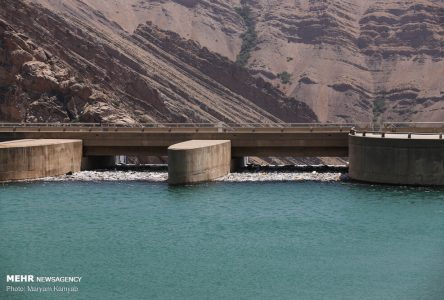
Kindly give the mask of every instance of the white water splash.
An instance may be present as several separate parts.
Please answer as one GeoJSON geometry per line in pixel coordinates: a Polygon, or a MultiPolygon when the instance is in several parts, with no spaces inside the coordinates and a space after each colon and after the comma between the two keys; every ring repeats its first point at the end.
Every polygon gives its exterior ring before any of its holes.
{"type": "MultiPolygon", "coordinates": [[[[279,182],[286,181],[319,181],[323,182],[332,181],[339,181],[344,180],[347,176],[341,173],[329,173],[307,172],[247,172],[243,173],[232,173],[214,181],[225,182],[271,182],[275,181],[279,182]]],[[[158,182],[166,182],[168,177],[168,172],[116,171],[83,171],[70,175],[66,175],[55,177],[49,177],[38,180],[45,181],[135,181],[158,182]]]]}

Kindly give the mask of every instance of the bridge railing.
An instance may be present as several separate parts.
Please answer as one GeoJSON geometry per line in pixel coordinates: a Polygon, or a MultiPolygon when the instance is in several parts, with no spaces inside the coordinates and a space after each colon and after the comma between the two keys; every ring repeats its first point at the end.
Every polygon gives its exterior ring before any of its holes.
{"type": "Polygon", "coordinates": [[[246,128],[327,128],[325,127],[348,128],[354,127],[361,128],[373,128],[372,123],[226,123],[222,122],[216,123],[147,123],[131,124],[109,123],[31,123],[10,123],[4,122],[0,124],[0,128],[10,128],[14,127],[23,128],[50,128],[54,127],[79,128],[225,128],[229,129],[246,128]]]}
{"type": "Polygon", "coordinates": [[[110,123],[80,123],[75,123],[0,123],[0,127],[28,127],[32,128],[37,127],[66,127],[103,128],[180,128],[213,127],[217,127],[218,124],[212,123],[146,123],[132,124],[110,123]]]}
{"type": "Polygon", "coordinates": [[[383,125],[386,128],[396,128],[415,127],[419,127],[417,128],[426,127],[444,127],[444,122],[384,122],[383,125]]]}
{"type": "Polygon", "coordinates": [[[382,131],[399,132],[410,132],[437,133],[444,132],[444,122],[385,122],[380,130],[382,131]]]}
{"type": "Polygon", "coordinates": [[[313,127],[317,128],[328,127],[344,127],[363,126],[367,127],[370,124],[364,123],[360,123],[362,124],[356,123],[229,123],[223,124],[231,128],[288,128],[313,127]]]}
{"type": "Polygon", "coordinates": [[[443,140],[443,132],[426,132],[404,131],[394,131],[396,132],[390,131],[380,130],[376,131],[362,130],[358,130],[355,128],[350,129],[350,135],[356,135],[364,137],[368,137],[389,138],[403,138],[412,139],[419,138],[438,139],[443,140]]]}
{"type": "Polygon", "coordinates": [[[112,127],[113,128],[217,128],[221,127],[226,128],[290,128],[311,127],[315,128],[330,127],[341,127],[345,128],[350,127],[380,130],[378,129],[409,128],[444,128],[444,122],[385,122],[381,124],[360,122],[362,123],[246,123],[231,123],[227,122],[203,123],[143,123],[133,124],[111,123],[63,123],[59,122],[49,123],[24,123],[0,122],[0,127],[78,127],[95,128],[99,127],[108,128],[112,127]]]}

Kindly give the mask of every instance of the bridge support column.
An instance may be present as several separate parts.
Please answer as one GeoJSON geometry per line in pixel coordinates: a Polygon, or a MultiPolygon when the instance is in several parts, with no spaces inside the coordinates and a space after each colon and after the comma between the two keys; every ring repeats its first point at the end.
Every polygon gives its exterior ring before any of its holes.
{"type": "Polygon", "coordinates": [[[231,160],[231,167],[230,165],[231,172],[234,172],[239,171],[246,167],[247,165],[247,157],[233,157],[231,160]]]}
{"type": "Polygon", "coordinates": [[[173,145],[168,148],[168,182],[173,185],[197,183],[208,181],[227,175],[230,171],[231,149],[231,142],[228,140],[192,140],[173,145]]]}
{"type": "Polygon", "coordinates": [[[368,136],[357,135],[350,135],[350,153],[349,174],[351,178],[356,180],[375,183],[411,185],[435,185],[444,186],[444,140],[440,139],[438,135],[426,137],[419,135],[409,138],[407,133],[403,136],[394,137],[387,134],[383,137],[368,136]]]}
{"type": "Polygon", "coordinates": [[[115,167],[116,163],[116,159],[115,156],[86,156],[82,158],[81,170],[86,170],[108,169],[115,167]]]}
{"type": "Polygon", "coordinates": [[[29,139],[27,140],[19,140],[0,143],[0,181],[32,179],[53,176],[57,176],[80,171],[82,152],[82,140],[65,140],[45,139],[37,140],[29,139]]]}

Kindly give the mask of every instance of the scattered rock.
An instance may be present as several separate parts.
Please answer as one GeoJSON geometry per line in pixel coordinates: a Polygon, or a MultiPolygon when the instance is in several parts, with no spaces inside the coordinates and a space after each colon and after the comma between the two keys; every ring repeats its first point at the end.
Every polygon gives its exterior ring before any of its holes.
{"type": "Polygon", "coordinates": [[[85,100],[89,98],[93,93],[93,89],[91,87],[84,84],[78,83],[76,83],[70,87],[72,93],[78,96],[82,99],[85,100]]]}

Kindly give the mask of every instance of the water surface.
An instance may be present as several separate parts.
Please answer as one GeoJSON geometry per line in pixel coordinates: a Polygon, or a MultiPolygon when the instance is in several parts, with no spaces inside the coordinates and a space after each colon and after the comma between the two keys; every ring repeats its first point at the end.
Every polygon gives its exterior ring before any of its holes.
{"type": "Polygon", "coordinates": [[[163,183],[123,182],[106,183],[80,182],[34,183],[0,185],[0,299],[404,299],[444,299],[444,191],[435,189],[378,186],[344,183],[292,182],[280,183],[215,183],[197,186],[171,187],[163,183]],[[5,293],[6,274],[33,274],[45,276],[83,276],[78,293],[68,294],[5,293]]]}

